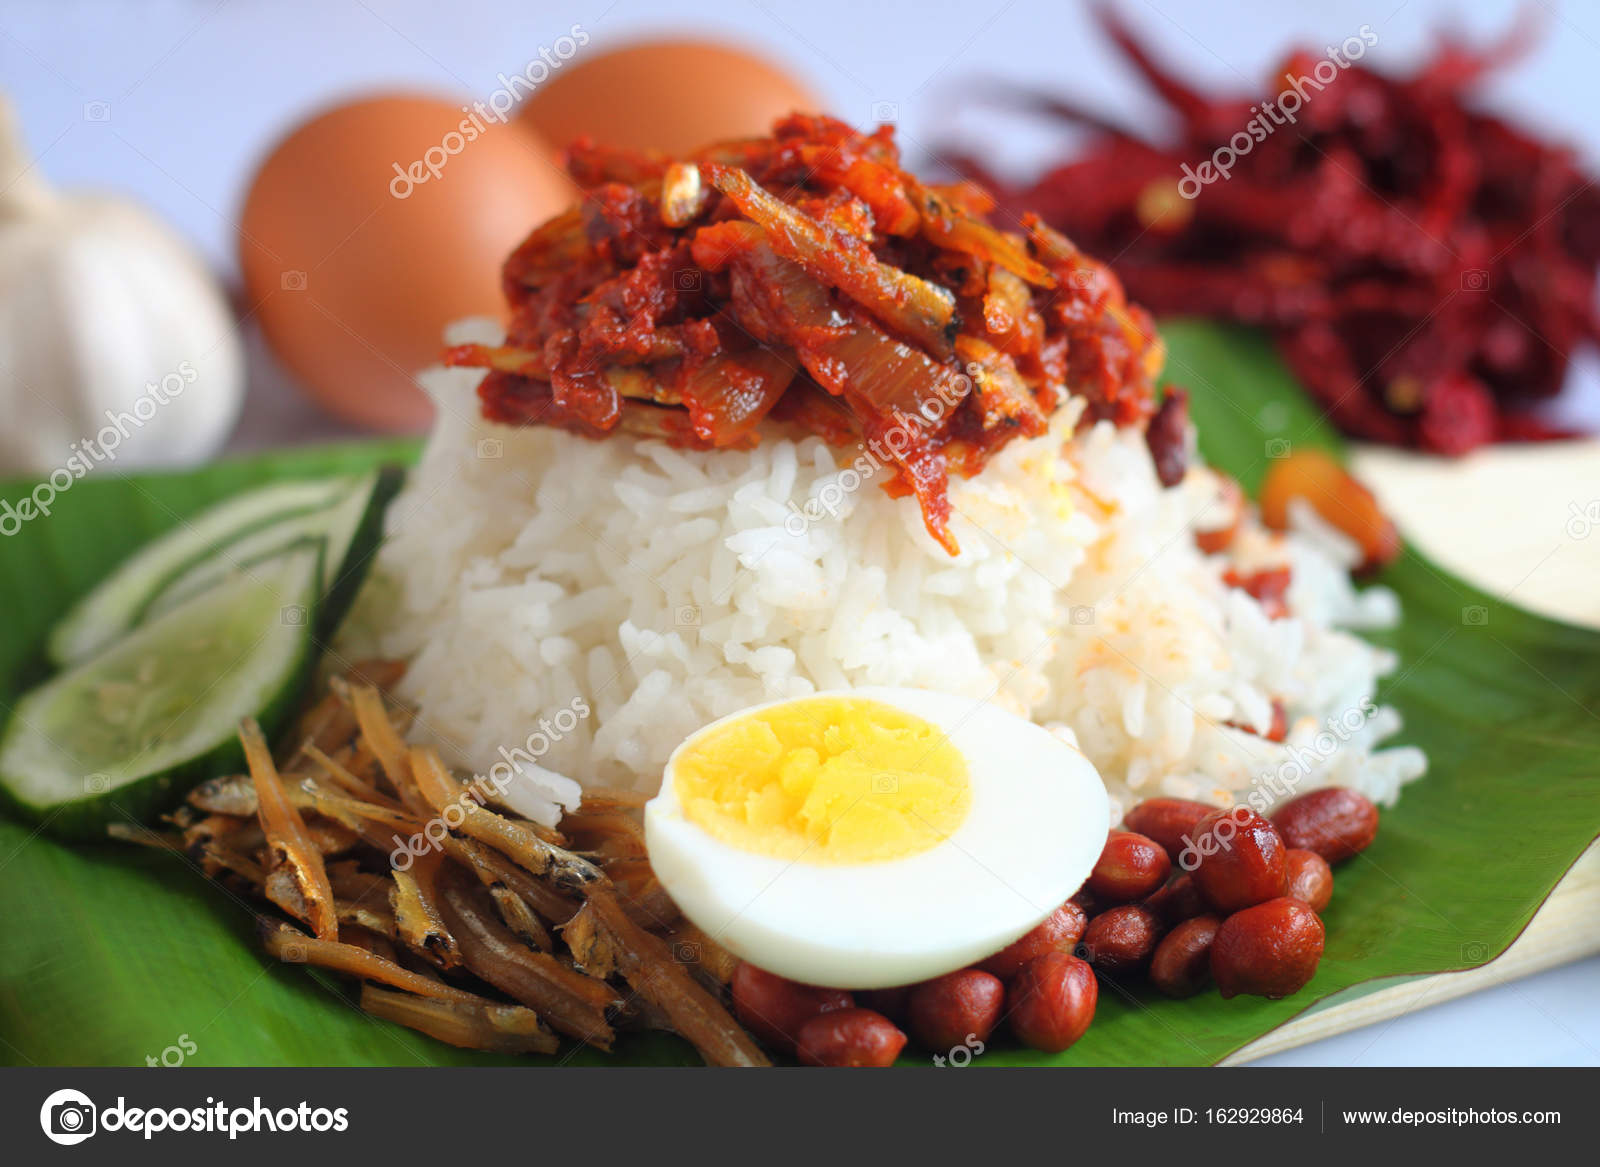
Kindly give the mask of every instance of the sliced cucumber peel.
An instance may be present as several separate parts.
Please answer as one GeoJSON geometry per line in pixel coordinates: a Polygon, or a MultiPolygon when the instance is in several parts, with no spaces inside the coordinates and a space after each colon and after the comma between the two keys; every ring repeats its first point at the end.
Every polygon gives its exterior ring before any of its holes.
{"type": "Polygon", "coordinates": [[[19,809],[61,834],[103,837],[105,823],[141,819],[166,805],[192,781],[239,763],[236,729],[242,717],[255,716],[270,731],[292,712],[314,662],[317,609],[323,590],[325,540],[315,539],[292,545],[243,574],[198,593],[127,635],[106,651],[30,692],[17,704],[0,740],[0,786],[19,809]]]}
{"type": "MultiPolygon", "coordinates": [[[[212,555],[196,561],[170,579],[148,600],[139,616],[140,623],[158,618],[201,592],[227,580],[247,576],[255,566],[278,555],[295,542],[318,538],[326,540],[322,582],[323,593],[342,600],[346,575],[360,579],[377,541],[382,511],[399,476],[377,473],[354,480],[344,495],[321,509],[285,516],[247,531],[212,555]]],[[[334,617],[343,614],[343,603],[336,603],[334,617]]],[[[324,621],[329,616],[328,605],[324,605],[324,621]]]]}
{"type": "Polygon", "coordinates": [[[50,633],[46,654],[53,665],[64,669],[93,657],[145,622],[157,618],[231,574],[246,574],[250,565],[271,558],[298,540],[317,537],[327,542],[321,590],[331,598],[323,608],[326,632],[347,606],[361,575],[381,533],[381,514],[400,483],[397,471],[385,470],[354,476],[272,483],[217,504],[145,545],[70,610],[50,633]]]}

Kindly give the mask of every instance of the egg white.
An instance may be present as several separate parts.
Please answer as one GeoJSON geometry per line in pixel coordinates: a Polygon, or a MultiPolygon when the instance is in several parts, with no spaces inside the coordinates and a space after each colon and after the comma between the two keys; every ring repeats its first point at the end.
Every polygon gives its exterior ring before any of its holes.
{"type": "Polygon", "coordinates": [[[922,718],[942,730],[967,762],[971,796],[970,813],[945,841],[907,858],[866,864],[824,865],[754,854],[718,840],[685,817],[674,789],[675,761],[703,735],[733,720],[791,702],[787,700],[756,706],[709,725],[687,739],[668,761],[661,790],[644,808],[646,838],[652,869],[686,917],[732,953],[773,973],[805,983],[851,989],[892,987],[934,977],[979,961],[1027,933],[1080,888],[1103,848],[1108,825],[1108,799],[1102,780],[1084,755],[1041,727],[991,705],[928,690],[865,688],[814,695],[877,701],[922,718]]]}

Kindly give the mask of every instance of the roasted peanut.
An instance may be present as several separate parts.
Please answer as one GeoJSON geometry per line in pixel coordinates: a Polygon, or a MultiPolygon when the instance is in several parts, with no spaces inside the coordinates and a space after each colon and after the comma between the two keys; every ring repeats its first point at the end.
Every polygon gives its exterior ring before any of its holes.
{"type": "Polygon", "coordinates": [[[907,1000],[907,1026],[915,1040],[928,1051],[943,1052],[971,1041],[987,1041],[1004,1013],[1005,987],[998,977],[975,968],[969,968],[944,975],[914,987],[907,1000]]]}
{"type": "Polygon", "coordinates": [[[1193,864],[1193,880],[1204,900],[1220,914],[1227,915],[1284,894],[1286,872],[1285,845],[1272,824],[1242,804],[1228,810],[1213,811],[1197,824],[1192,844],[1179,865],[1193,864]]]}
{"type": "Polygon", "coordinates": [[[1355,541],[1365,555],[1364,568],[1382,567],[1396,558],[1402,546],[1394,523],[1384,514],[1371,492],[1345,470],[1334,457],[1320,450],[1307,448],[1293,451],[1289,456],[1271,463],[1262,484],[1259,497],[1262,520],[1276,530],[1287,530],[1289,503],[1295,497],[1304,498],[1319,516],[1355,541]]]}
{"type": "Polygon", "coordinates": [[[1158,944],[1151,961],[1149,976],[1153,985],[1168,997],[1181,998],[1191,996],[1203,989],[1210,979],[1210,947],[1222,922],[1215,916],[1203,915],[1182,922],[1158,944]]]}
{"type": "Polygon", "coordinates": [[[1144,835],[1128,831],[1112,831],[1087,881],[1088,890],[1102,903],[1110,905],[1125,903],[1144,898],[1162,887],[1171,871],[1171,860],[1161,845],[1144,835]]]}
{"type": "Polygon", "coordinates": [[[1224,999],[1243,993],[1276,999],[1294,994],[1313,977],[1323,949],[1325,933],[1320,917],[1306,904],[1298,899],[1280,897],[1235,913],[1224,920],[1211,945],[1210,971],[1224,999]]]}
{"type": "Polygon", "coordinates": [[[1286,895],[1300,900],[1320,914],[1331,900],[1334,887],[1333,875],[1327,862],[1315,852],[1291,847],[1286,853],[1286,895]]]}
{"type": "Polygon", "coordinates": [[[1098,986],[1093,970],[1081,959],[1052,951],[1031,960],[1019,971],[1010,988],[1010,1026],[1016,1037],[1025,1045],[1047,1052],[1062,1052],[1081,1038],[1092,1022],[1097,1002],[1098,986]]]}
{"type": "Polygon", "coordinates": [[[1151,838],[1164,848],[1173,863],[1178,863],[1180,856],[1192,838],[1197,823],[1216,808],[1205,803],[1173,798],[1156,798],[1143,801],[1128,811],[1123,820],[1123,828],[1151,838]]]}
{"type": "Polygon", "coordinates": [[[1078,952],[1097,971],[1116,976],[1127,976],[1142,971],[1148,964],[1163,931],[1163,925],[1155,913],[1144,905],[1132,904],[1112,908],[1090,920],[1078,952]]]}
{"type": "Polygon", "coordinates": [[[1190,461],[1191,429],[1188,416],[1188,393],[1186,389],[1169,385],[1162,401],[1147,424],[1145,437],[1160,483],[1166,487],[1175,486],[1185,478],[1190,461]]]}
{"type": "Polygon", "coordinates": [[[979,963],[977,967],[1005,981],[1010,979],[1031,959],[1051,951],[1071,952],[1082,937],[1088,920],[1084,909],[1073,899],[1063,904],[1040,924],[1010,945],[979,963]]]}
{"type": "Polygon", "coordinates": [[[799,1059],[805,1065],[824,1067],[887,1067],[892,1065],[907,1042],[906,1035],[884,1016],[868,1009],[846,1008],[814,1016],[799,1028],[796,1045],[799,1059]]]}
{"type": "Polygon", "coordinates": [[[1166,925],[1172,926],[1194,917],[1207,914],[1208,907],[1195,886],[1191,874],[1182,874],[1144,901],[1146,906],[1156,913],[1166,925]]]}
{"type": "Polygon", "coordinates": [[[800,1028],[809,1020],[820,1014],[853,1008],[853,996],[847,991],[801,984],[773,974],[746,962],[740,962],[735,968],[730,984],[735,1014],[741,1023],[759,1039],[780,1052],[793,1052],[800,1028]]]}
{"type": "Polygon", "coordinates": [[[1284,804],[1273,817],[1273,823],[1288,847],[1314,851],[1330,864],[1338,863],[1355,855],[1371,844],[1378,830],[1379,816],[1376,806],[1360,792],[1344,787],[1328,787],[1307,793],[1284,804]]]}

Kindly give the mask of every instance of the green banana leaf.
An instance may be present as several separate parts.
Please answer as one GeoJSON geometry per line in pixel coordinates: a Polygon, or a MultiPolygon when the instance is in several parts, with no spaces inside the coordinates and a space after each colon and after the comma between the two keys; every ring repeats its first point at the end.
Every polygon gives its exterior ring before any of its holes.
{"type": "MultiPolygon", "coordinates": [[[[1382,695],[1407,718],[1401,739],[1428,751],[1431,776],[1409,788],[1368,852],[1339,869],[1320,972],[1306,990],[1283,1002],[1205,995],[1181,1002],[1104,985],[1095,1024],[1077,1047],[1052,1058],[995,1041],[977,1064],[1204,1064],[1216,1061],[1307,1009],[1367,992],[1378,980],[1473,967],[1502,953],[1600,828],[1600,635],[1540,619],[1466,585],[1411,551],[1384,575],[1404,602],[1405,622],[1382,638],[1403,661],[1382,695]]],[[[182,858],[116,844],[65,846],[21,823],[0,819],[0,1063],[142,1065],[152,1058],[206,1065],[388,1065],[495,1064],[508,1060],[460,1051],[358,1013],[345,985],[264,959],[254,941],[253,909],[208,882],[182,858]]],[[[8,704],[37,671],[39,643],[53,618],[139,543],[213,500],[267,479],[355,469],[415,453],[410,444],[390,442],[273,454],[178,474],[117,478],[97,471],[58,496],[52,513],[0,539],[0,705],[8,704]]],[[[1189,388],[1206,458],[1253,486],[1284,444],[1340,446],[1263,341],[1253,334],[1190,322],[1170,322],[1168,377],[1189,388]]],[[[694,1051],[673,1037],[625,1038],[609,1061],[695,1065],[694,1051]]],[[[0,504],[19,499],[32,484],[0,486],[0,504]]],[[[560,1061],[606,1062],[605,1056],[579,1050],[560,1061]]]]}

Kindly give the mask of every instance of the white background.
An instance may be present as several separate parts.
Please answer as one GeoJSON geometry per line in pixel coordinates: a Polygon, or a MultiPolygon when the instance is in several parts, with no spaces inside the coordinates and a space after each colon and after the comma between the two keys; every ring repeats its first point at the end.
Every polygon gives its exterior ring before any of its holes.
{"type": "MultiPolygon", "coordinates": [[[[891,103],[910,160],[955,135],[999,154],[1014,173],[1062,148],[1062,132],[962,107],[965,81],[995,75],[1068,93],[1134,124],[1146,124],[1159,110],[1074,3],[982,0],[728,0],[702,5],[661,0],[505,0],[326,0],[314,4],[248,0],[5,0],[0,5],[0,73],[46,174],[59,184],[119,189],[151,205],[192,239],[225,278],[233,279],[235,218],[248,174],[268,143],[305,114],[339,96],[376,88],[424,88],[468,100],[492,93],[497,73],[515,71],[578,22],[599,48],[650,33],[700,31],[743,42],[802,75],[845,119],[864,124],[891,103]]],[[[1122,8],[1182,73],[1203,83],[1253,89],[1291,42],[1322,48],[1370,26],[1379,38],[1369,60],[1397,67],[1416,61],[1443,25],[1485,37],[1508,26],[1514,4],[1479,1],[1452,7],[1414,0],[1333,0],[1305,5],[1207,0],[1123,0],[1122,8]]],[[[1592,960],[1433,1008],[1421,1007],[1396,1020],[1276,1056],[1269,1064],[1600,1064],[1600,960],[1592,960]]],[[[1600,3],[1540,4],[1546,34],[1529,60],[1485,89],[1495,107],[1575,146],[1592,165],[1600,164],[1600,3]]],[[[295,396],[260,351],[255,352],[250,403],[234,445],[241,448],[339,432],[295,396]]],[[[1568,416],[1590,421],[1600,416],[1600,382],[1586,361],[1568,416]]]]}

